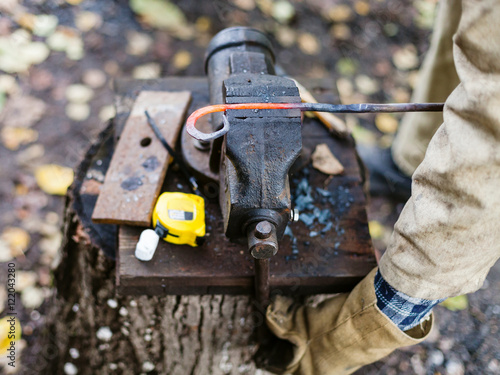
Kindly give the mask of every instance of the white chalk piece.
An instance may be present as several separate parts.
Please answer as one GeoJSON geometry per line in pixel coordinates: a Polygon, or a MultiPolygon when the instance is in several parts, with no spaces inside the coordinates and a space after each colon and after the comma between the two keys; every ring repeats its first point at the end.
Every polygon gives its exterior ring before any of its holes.
{"type": "Polygon", "coordinates": [[[150,261],[153,257],[159,242],[159,237],[154,230],[150,229],[145,229],[141,234],[138,242],[136,246],[135,253],[136,258],[142,261],[150,261]]]}

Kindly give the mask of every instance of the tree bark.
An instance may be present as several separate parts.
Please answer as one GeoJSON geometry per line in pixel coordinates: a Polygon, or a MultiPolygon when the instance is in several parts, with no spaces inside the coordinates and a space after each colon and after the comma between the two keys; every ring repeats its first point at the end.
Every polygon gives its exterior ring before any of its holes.
{"type": "Polygon", "coordinates": [[[79,167],[74,186],[67,199],[64,224],[64,240],[61,261],[55,273],[56,292],[48,315],[47,331],[43,337],[42,349],[26,370],[41,373],[59,374],[70,373],[72,363],[80,374],[193,374],[253,374],[256,370],[251,358],[256,346],[252,342],[252,333],[256,325],[262,324],[262,315],[255,312],[249,296],[225,296],[221,295],[189,296],[140,297],[120,296],[115,295],[115,262],[104,254],[100,247],[93,244],[75,207],[74,203],[81,181],[87,173],[94,155],[106,136],[102,135],[97,143],[92,147],[79,167]]]}

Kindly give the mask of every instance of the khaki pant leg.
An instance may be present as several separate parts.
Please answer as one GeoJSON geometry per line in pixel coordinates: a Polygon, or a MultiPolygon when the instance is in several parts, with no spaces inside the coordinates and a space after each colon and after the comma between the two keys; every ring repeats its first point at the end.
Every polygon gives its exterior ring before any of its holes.
{"type": "Polygon", "coordinates": [[[410,296],[428,299],[439,299],[475,291],[480,288],[490,269],[500,256],[500,26],[500,0],[462,0],[463,12],[459,27],[454,39],[454,61],[461,82],[446,101],[444,112],[444,122],[431,140],[424,159],[413,175],[412,196],[405,206],[395,227],[391,241],[379,265],[382,276],[396,289],[410,296]]]}
{"type": "MultiPolygon", "coordinates": [[[[452,36],[456,32],[461,15],[461,0],[442,0],[439,4],[438,14],[435,21],[435,26],[430,47],[419,73],[419,79],[415,90],[412,96],[412,102],[444,102],[459,83],[453,59],[453,45],[452,36]]],[[[402,171],[411,176],[423,159],[430,140],[443,121],[442,112],[421,112],[419,113],[409,113],[404,116],[392,147],[392,153],[394,161],[402,171]]]]}

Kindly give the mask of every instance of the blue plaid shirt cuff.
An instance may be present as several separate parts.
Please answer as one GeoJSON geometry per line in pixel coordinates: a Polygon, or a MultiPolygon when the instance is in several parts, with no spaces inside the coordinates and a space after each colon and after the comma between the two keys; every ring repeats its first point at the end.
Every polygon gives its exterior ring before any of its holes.
{"type": "Polygon", "coordinates": [[[393,322],[404,332],[416,326],[429,316],[433,307],[445,299],[433,300],[427,300],[418,298],[414,298],[396,290],[386,281],[378,271],[375,277],[374,283],[377,300],[377,307],[393,322]]]}

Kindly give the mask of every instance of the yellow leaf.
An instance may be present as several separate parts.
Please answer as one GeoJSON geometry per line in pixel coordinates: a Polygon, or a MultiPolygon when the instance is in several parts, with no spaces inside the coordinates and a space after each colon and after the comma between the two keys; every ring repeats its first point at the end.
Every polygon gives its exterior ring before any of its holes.
{"type": "Polygon", "coordinates": [[[365,16],[369,14],[370,10],[370,6],[368,2],[362,1],[357,1],[354,6],[355,12],[362,16],[365,16]]]}
{"type": "Polygon", "coordinates": [[[328,10],[328,15],[331,20],[335,22],[345,22],[350,20],[354,17],[353,16],[350,6],[342,4],[343,5],[339,5],[335,6],[328,10]]]}
{"type": "Polygon", "coordinates": [[[38,185],[45,193],[53,195],[65,195],[74,178],[74,173],[72,169],[58,165],[52,164],[44,165],[37,168],[35,172],[35,177],[38,185]]]}
{"type": "Polygon", "coordinates": [[[441,303],[439,304],[444,307],[451,311],[456,311],[465,310],[468,306],[468,299],[466,295],[460,295],[462,296],[458,296],[449,298],[441,303]]]}
{"type": "Polygon", "coordinates": [[[391,134],[396,132],[398,125],[398,120],[394,117],[392,115],[385,113],[381,113],[383,114],[378,114],[375,118],[375,122],[376,126],[381,132],[385,133],[389,133],[391,134]]]}
{"type": "Polygon", "coordinates": [[[368,222],[370,236],[374,239],[381,239],[385,233],[385,229],[383,225],[379,222],[375,220],[372,220],[368,222]]]}
{"type": "Polygon", "coordinates": [[[330,149],[327,145],[323,143],[318,145],[312,155],[313,167],[318,170],[326,174],[331,175],[335,175],[340,174],[344,172],[344,168],[338,160],[333,154],[330,149]]]}
{"type": "Polygon", "coordinates": [[[7,246],[10,250],[10,254],[15,257],[20,255],[25,252],[28,247],[30,243],[30,237],[29,233],[25,230],[21,228],[17,227],[6,227],[0,237],[0,238],[7,246]]]}
{"type": "Polygon", "coordinates": [[[186,68],[190,65],[192,60],[191,55],[191,53],[185,50],[181,50],[174,55],[173,59],[173,63],[174,67],[180,70],[182,70],[186,68]]]}
{"type": "Polygon", "coordinates": [[[318,40],[315,35],[314,35],[310,33],[303,33],[298,36],[297,43],[302,52],[309,55],[316,55],[320,52],[321,48],[320,42],[318,40]]]}
{"type": "Polygon", "coordinates": [[[20,323],[18,319],[14,317],[5,317],[0,320],[0,355],[7,353],[11,347],[13,342],[19,340],[21,337],[21,327],[20,323]]]}
{"type": "Polygon", "coordinates": [[[4,127],[1,131],[1,136],[2,142],[6,148],[13,151],[18,149],[22,145],[34,142],[38,139],[38,132],[35,130],[27,128],[15,127],[4,127]]]}

